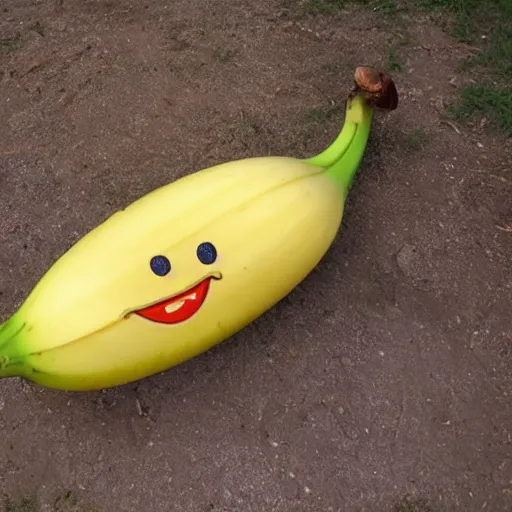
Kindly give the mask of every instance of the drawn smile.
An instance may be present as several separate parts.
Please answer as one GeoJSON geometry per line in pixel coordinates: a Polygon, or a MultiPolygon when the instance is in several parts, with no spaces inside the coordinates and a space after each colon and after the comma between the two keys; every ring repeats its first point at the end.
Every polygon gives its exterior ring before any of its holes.
{"type": "Polygon", "coordinates": [[[221,274],[216,274],[208,276],[197,284],[181,293],[172,297],[134,312],[136,314],[148,320],[159,323],[168,324],[176,324],[189,319],[201,308],[208,294],[210,283],[212,279],[221,279],[221,274]]]}

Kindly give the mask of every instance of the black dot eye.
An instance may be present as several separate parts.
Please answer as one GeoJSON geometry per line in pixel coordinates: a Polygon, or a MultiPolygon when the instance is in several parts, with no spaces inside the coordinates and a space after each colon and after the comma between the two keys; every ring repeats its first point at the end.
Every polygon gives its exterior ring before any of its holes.
{"type": "Polygon", "coordinates": [[[197,251],[197,256],[200,262],[207,265],[214,263],[217,257],[217,253],[216,249],[212,243],[208,242],[203,242],[198,246],[197,251]]]}
{"type": "Polygon", "coordinates": [[[153,273],[159,276],[164,276],[169,273],[171,269],[171,265],[169,260],[167,257],[160,255],[153,257],[150,262],[150,266],[153,273]]]}

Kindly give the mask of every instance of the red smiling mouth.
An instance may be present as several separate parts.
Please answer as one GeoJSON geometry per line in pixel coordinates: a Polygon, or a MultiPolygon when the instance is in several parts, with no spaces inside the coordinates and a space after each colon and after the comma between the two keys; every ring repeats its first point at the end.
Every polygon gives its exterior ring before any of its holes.
{"type": "Polygon", "coordinates": [[[154,322],[168,324],[174,324],[182,322],[192,317],[200,308],[204,302],[208,293],[210,282],[213,276],[209,276],[195,286],[178,295],[155,304],[135,312],[136,314],[154,322]]]}

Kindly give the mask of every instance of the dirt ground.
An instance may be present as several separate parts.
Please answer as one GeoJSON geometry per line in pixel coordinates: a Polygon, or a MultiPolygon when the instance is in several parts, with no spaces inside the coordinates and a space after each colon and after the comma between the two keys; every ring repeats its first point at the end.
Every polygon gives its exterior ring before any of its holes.
{"type": "Polygon", "coordinates": [[[512,331],[510,318],[512,291],[512,145],[482,123],[472,127],[449,124],[443,116],[443,102],[453,100],[465,78],[458,73],[460,59],[473,50],[452,40],[428,16],[400,20],[357,5],[334,15],[313,17],[295,14],[293,1],[189,0],[136,2],[128,0],[3,0],[0,16],[0,176],[0,321],[11,315],[49,265],[75,241],[115,211],[154,188],[196,170],[225,160],[270,154],[306,156],[322,150],[338,132],[343,120],[343,104],[356,64],[388,65],[390,45],[397,44],[400,67],[393,72],[401,100],[396,112],[377,114],[368,151],[349,198],[342,230],[322,264],[290,296],[245,330],[199,358],[151,378],[104,392],[74,394],[42,389],[16,379],[0,381],[0,486],[8,511],[295,512],[512,511],[512,331]]]}

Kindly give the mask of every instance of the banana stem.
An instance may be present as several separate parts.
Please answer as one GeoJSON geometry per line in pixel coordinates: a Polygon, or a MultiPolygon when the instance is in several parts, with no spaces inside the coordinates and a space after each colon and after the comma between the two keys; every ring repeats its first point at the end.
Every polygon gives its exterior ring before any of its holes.
{"type": "Polygon", "coordinates": [[[320,167],[327,168],[335,163],[341,157],[348,147],[356,131],[356,126],[352,123],[347,123],[345,122],[339,134],[331,144],[319,154],[304,160],[309,164],[320,167]]]}
{"type": "Polygon", "coordinates": [[[356,86],[347,99],[345,120],[342,130],[330,146],[321,153],[306,160],[309,164],[317,165],[324,168],[327,175],[332,176],[342,189],[345,199],[350,189],[366,148],[372,124],[373,114],[376,107],[388,110],[395,110],[398,105],[398,94],[392,78],[385,72],[366,67],[357,67],[354,76],[356,86]]]}
{"type": "Polygon", "coordinates": [[[342,189],[345,197],[347,196],[364,155],[372,125],[374,109],[372,105],[368,102],[364,94],[358,94],[348,100],[345,123],[355,127],[353,136],[348,146],[341,156],[326,169],[326,174],[331,176],[339,185],[342,189]]]}

